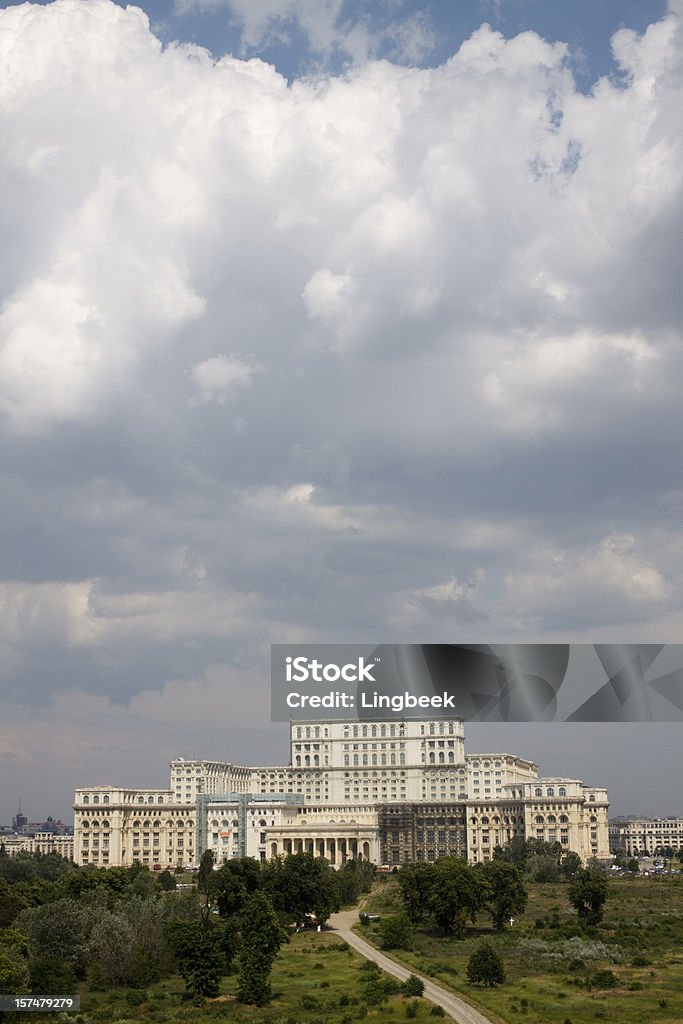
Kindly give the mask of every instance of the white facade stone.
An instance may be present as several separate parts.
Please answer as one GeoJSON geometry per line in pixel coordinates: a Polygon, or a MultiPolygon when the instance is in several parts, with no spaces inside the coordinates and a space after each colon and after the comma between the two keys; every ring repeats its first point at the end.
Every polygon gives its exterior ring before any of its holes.
{"type": "Polygon", "coordinates": [[[198,863],[204,849],[212,849],[218,860],[247,854],[261,860],[285,853],[306,851],[325,856],[338,867],[352,856],[378,861],[380,852],[379,808],[390,804],[443,806],[446,814],[452,806],[465,821],[467,857],[473,862],[489,860],[494,847],[520,835],[541,838],[577,852],[584,859],[609,857],[607,790],[588,788],[576,779],[539,778],[536,763],[508,753],[465,754],[463,720],[383,720],[369,721],[291,721],[289,766],[251,767],[224,762],[178,758],[171,762],[169,790],[124,790],[102,785],[77,790],[74,808],[74,858],[77,863],[126,866],[137,862],[160,869],[198,863]]]}

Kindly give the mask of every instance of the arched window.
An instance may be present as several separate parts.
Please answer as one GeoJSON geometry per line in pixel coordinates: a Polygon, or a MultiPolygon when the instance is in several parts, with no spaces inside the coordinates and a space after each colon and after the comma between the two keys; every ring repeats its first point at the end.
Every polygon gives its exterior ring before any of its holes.
{"type": "Polygon", "coordinates": [[[310,727],[306,727],[306,731],[305,734],[307,739],[310,739],[311,735],[311,731],[310,727]]]}
{"type": "Polygon", "coordinates": [[[354,738],[358,738],[359,733],[358,726],[354,725],[353,728],[353,736],[354,738]]]}
{"type": "Polygon", "coordinates": [[[89,804],[89,796],[85,795],[82,800],[83,804],[89,804]]]}
{"type": "Polygon", "coordinates": [[[540,788],[535,788],[534,793],[536,797],[541,797],[542,795],[542,789],[540,788]]]}
{"type": "Polygon", "coordinates": [[[380,732],[381,737],[386,737],[386,725],[381,725],[380,732]]]}
{"type": "Polygon", "coordinates": [[[344,756],[344,767],[349,766],[349,756],[350,755],[346,754],[344,756]]]}
{"type": "Polygon", "coordinates": [[[95,795],[93,798],[93,804],[99,804],[99,796],[95,795]]]}
{"type": "Polygon", "coordinates": [[[386,766],[387,762],[387,758],[385,753],[381,753],[381,764],[382,766],[386,766]]]}
{"type": "Polygon", "coordinates": [[[158,803],[161,804],[165,803],[164,802],[164,799],[162,795],[158,799],[158,803]]]}
{"type": "Polygon", "coordinates": [[[547,796],[550,797],[554,797],[554,788],[552,787],[548,787],[547,790],[547,796]]]}
{"type": "Polygon", "coordinates": [[[445,724],[442,720],[439,724],[439,735],[444,735],[445,733],[445,724]]]}
{"type": "Polygon", "coordinates": [[[310,767],[310,756],[306,755],[304,759],[304,766],[306,767],[310,767]]]}
{"type": "Polygon", "coordinates": [[[434,723],[430,723],[429,728],[429,734],[431,735],[435,735],[435,725],[434,723]]]}
{"type": "Polygon", "coordinates": [[[545,824],[544,823],[544,817],[541,815],[537,815],[535,818],[535,823],[541,825],[545,824]]]}
{"type": "Polygon", "coordinates": [[[454,731],[454,726],[453,722],[449,722],[448,729],[448,731],[449,735],[453,735],[454,731]]]}
{"type": "Polygon", "coordinates": [[[103,803],[105,804],[109,804],[110,800],[109,796],[107,795],[106,794],[103,798],[103,803]]]}
{"type": "Polygon", "coordinates": [[[319,767],[319,763],[320,759],[318,754],[314,755],[314,759],[313,764],[314,762],[314,767],[319,767]]]}
{"type": "Polygon", "coordinates": [[[393,737],[396,735],[396,728],[394,724],[390,724],[390,736],[393,737]]]}
{"type": "Polygon", "coordinates": [[[445,755],[443,751],[439,751],[439,763],[441,764],[445,763],[445,755]]]}
{"type": "Polygon", "coordinates": [[[366,725],[362,725],[362,736],[363,738],[367,738],[368,734],[368,729],[366,725]]]}
{"type": "Polygon", "coordinates": [[[358,754],[354,754],[353,757],[353,763],[354,767],[358,766],[359,764],[359,758],[358,754]]]}
{"type": "Polygon", "coordinates": [[[434,765],[435,761],[435,754],[433,751],[429,753],[429,763],[434,765]]]}
{"type": "Polygon", "coordinates": [[[560,815],[559,818],[559,822],[562,824],[566,824],[568,823],[568,819],[567,815],[560,815]]]}
{"type": "Polygon", "coordinates": [[[400,753],[399,757],[399,761],[400,765],[405,765],[406,761],[405,760],[405,753],[400,753]]]}
{"type": "Polygon", "coordinates": [[[303,738],[302,737],[302,731],[301,727],[298,727],[296,731],[296,737],[299,739],[303,738]]]}
{"type": "Polygon", "coordinates": [[[315,738],[320,738],[320,727],[316,726],[315,729],[315,738]]]}
{"type": "Polygon", "coordinates": [[[594,794],[590,794],[589,798],[589,802],[595,802],[595,798],[596,799],[594,794]]]}
{"type": "Polygon", "coordinates": [[[391,753],[390,757],[390,761],[391,765],[395,765],[396,763],[396,755],[395,753],[391,753]]]}
{"type": "Polygon", "coordinates": [[[373,738],[376,738],[377,734],[377,728],[374,724],[371,728],[371,734],[373,738]]]}
{"type": "Polygon", "coordinates": [[[561,797],[566,797],[567,793],[567,791],[565,787],[560,787],[558,791],[558,795],[561,797]]]}
{"type": "Polygon", "coordinates": [[[449,751],[448,755],[448,759],[449,763],[454,763],[454,753],[453,751],[449,751]]]}
{"type": "Polygon", "coordinates": [[[363,753],[362,758],[362,762],[363,766],[367,766],[368,764],[368,755],[363,753]]]}
{"type": "Polygon", "coordinates": [[[374,752],[372,755],[372,764],[373,766],[377,766],[377,756],[374,752]]]}
{"type": "Polygon", "coordinates": [[[140,796],[137,799],[137,803],[140,804],[144,804],[144,797],[140,796]]]}
{"type": "Polygon", "coordinates": [[[297,755],[295,759],[295,766],[299,768],[300,766],[301,768],[301,756],[297,755]]]}
{"type": "Polygon", "coordinates": [[[154,798],[155,797],[151,796],[149,797],[148,798],[148,804],[153,804],[154,802],[154,798]]]}

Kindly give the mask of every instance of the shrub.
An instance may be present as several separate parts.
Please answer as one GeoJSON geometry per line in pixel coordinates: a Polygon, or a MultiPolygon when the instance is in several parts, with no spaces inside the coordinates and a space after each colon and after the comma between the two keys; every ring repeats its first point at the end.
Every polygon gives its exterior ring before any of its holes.
{"type": "Polygon", "coordinates": [[[405,913],[385,918],[381,921],[379,928],[380,943],[382,948],[386,950],[397,949],[411,950],[413,942],[413,929],[410,921],[405,913]]]}
{"type": "Polygon", "coordinates": [[[443,1008],[439,1005],[435,1005],[431,1007],[430,1015],[436,1017],[445,1017],[445,1012],[443,1008]]]}
{"type": "Polygon", "coordinates": [[[595,972],[589,979],[591,985],[598,988],[614,988],[618,986],[619,981],[616,975],[610,970],[603,969],[595,972]]]}
{"type": "Polygon", "coordinates": [[[506,981],[502,958],[490,942],[483,941],[469,958],[467,966],[467,978],[470,984],[479,984],[489,987],[493,987],[506,981]]]}
{"type": "Polygon", "coordinates": [[[411,974],[404,984],[403,989],[404,995],[411,996],[422,997],[424,990],[424,982],[416,976],[411,974]]]}
{"type": "Polygon", "coordinates": [[[414,1018],[417,1016],[419,1004],[415,1001],[407,1004],[406,1007],[406,1018],[414,1018]]]}

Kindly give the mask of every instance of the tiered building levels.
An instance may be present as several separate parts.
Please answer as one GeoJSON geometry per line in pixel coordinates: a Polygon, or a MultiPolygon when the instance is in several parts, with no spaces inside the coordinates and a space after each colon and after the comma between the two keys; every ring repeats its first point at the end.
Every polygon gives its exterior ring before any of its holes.
{"type": "Polygon", "coordinates": [[[576,852],[583,858],[609,859],[607,790],[587,787],[577,779],[539,778],[537,764],[509,753],[465,754],[463,720],[292,721],[289,766],[250,767],[224,762],[178,758],[171,763],[169,790],[135,790],[104,786],[84,787],[75,792],[74,860],[103,866],[139,863],[162,868],[197,864],[204,850],[212,849],[218,860],[246,855],[264,860],[286,853],[309,851],[339,866],[352,857],[389,865],[434,860],[447,855],[464,855],[473,863],[489,860],[496,845],[504,845],[516,836],[540,838],[576,852]]]}

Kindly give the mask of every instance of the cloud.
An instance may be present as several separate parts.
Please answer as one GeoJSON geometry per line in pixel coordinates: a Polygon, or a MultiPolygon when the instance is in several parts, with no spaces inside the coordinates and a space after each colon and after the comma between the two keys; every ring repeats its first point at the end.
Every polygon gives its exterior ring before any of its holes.
{"type": "MultiPolygon", "coordinates": [[[[210,669],[266,686],[270,640],[401,641],[592,639],[596,624],[613,636],[680,637],[683,575],[679,466],[682,296],[678,268],[683,209],[680,115],[683,49],[679,6],[639,36],[621,32],[613,41],[624,75],[597,82],[589,96],[576,89],[564,46],[527,31],[509,40],[484,24],[438,68],[418,68],[381,58],[290,82],[261,59],[219,58],[193,45],[160,45],[141,10],[100,0],[58,0],[0,10],[0,104],[3,246],[0,256],[0,562],[3,566],[0,674],[13,720],[38,713],[73,688],[121,708],[143,693],[178,696],[184,682],[202,680],[210,669]]],[[[311,33],[322,50],[349,28],[343,6],[310,5],[311,33]]],[[[251,38],[291,24],[275,17],[291,8],[274,4],[251,38]]],[[[247,715],[250,698],[236,687],[231,716],[247,715]]],[[[401,13],[388,23],[401,36],[401,13]]]]}
{"type": "Polygon", "coordinates": [[[239,359],[219,355],[203,361],[194,366],[191,373],[194,382],[199,392],[200,400],[207,402],[214,399],[224,401],[242,389],[250,386],[255,368],[239,359]]]}
{"type": "Polygon", "coordinates": [[[360,18],[355,11],[347,13],[348,4],[343,0],[259,0],[258,4],[250,0],[174,0],[174,11],[181,15],[193,12],[219,12],[225,10],[240,28],[242,55],[263,50],[272,43],[291,44],[298,31],[304,36],[309,55],[328,58],[337,50],[355,63],[380,56],[407,63],[418,62],[433,50],[437,40],[428,14],[422,11],[400,18],[391,0],[383,0],[368,7],[360,18]]]}

